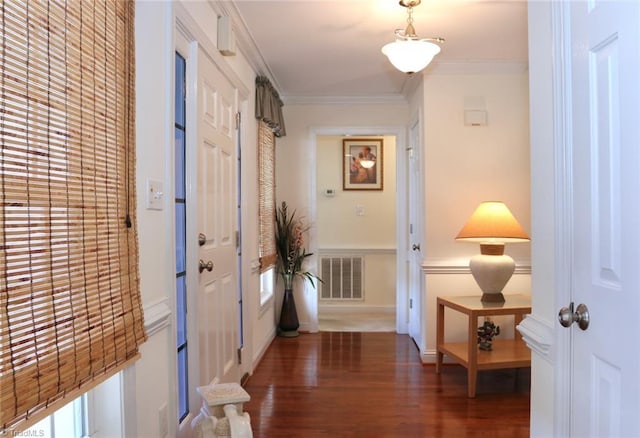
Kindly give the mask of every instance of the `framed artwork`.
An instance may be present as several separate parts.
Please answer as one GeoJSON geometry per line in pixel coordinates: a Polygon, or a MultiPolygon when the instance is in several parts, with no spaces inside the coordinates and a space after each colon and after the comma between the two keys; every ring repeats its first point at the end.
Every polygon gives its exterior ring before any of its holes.
{"type": "Polygon", "coordinates": [[[364,139],[351,138],[347,139],[343,139],[343,190],[383,190],[383,139],[364,139]]]}

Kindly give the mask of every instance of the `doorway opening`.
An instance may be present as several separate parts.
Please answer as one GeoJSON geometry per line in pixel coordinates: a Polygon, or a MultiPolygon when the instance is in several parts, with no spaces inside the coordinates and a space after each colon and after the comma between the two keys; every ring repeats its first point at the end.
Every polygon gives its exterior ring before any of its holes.
{"type": "Polygon", "coordinates": [[[397,220],[396,151],[397,135],[367,135],[321,134],[316,136],[316,183],[315,224],[318,272],[324,283],[318,283],[318,330],[323,331],[396,331],[397,304],[397,220]],[[358,164],[366,152],[375,158],[374,166],[367,169],[358,164]]]}

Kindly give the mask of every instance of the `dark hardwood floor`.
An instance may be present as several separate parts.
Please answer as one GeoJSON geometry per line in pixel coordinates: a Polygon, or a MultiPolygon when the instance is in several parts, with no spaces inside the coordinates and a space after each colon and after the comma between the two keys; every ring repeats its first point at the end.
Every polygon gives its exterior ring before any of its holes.
{"type": "Polygon", "coordinates": [[[271,345],[254,373],[243,385],[252,398],[244,407],[250,415],[254,437],[412,437],[529,437],[529,403],[530,369],[483,371],[478,375],[478,396],[473,399],[467,398],[466,369],[456,365],[445,366],[440,376],[435,373],[435,366],[421,364],[416,346],[408,336],[391,333],[372,333],[323,332],[314,334],[302,334],[296,338],[277,338],[271,345]]]}

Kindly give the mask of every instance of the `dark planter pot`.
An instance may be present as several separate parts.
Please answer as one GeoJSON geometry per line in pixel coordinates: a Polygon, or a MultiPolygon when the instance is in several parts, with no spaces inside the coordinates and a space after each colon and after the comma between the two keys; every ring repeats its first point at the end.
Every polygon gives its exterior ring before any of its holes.
{"type": "Polygon", "coordinates": [[[293,293],[292,289],[285,289],[284,294],[280,318],[278,328],[278,335],[284,337],[297,337],[299,334],[298,330],[299,324],[293,293]]]}

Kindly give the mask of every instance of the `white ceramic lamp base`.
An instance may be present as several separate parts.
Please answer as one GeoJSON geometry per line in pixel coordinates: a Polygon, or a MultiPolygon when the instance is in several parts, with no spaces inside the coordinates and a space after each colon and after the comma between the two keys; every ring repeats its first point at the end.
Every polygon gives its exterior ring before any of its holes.
{"type": "Polygon", "coordinates": [[[514,272],[515,268],[515,261],[509,256],[502,253],[505,246],[501,245],[502,251],[497,250],[498,245],[481,245],[482,254],[473,256],[470,261],[469,266],[473,276],[483,293],[481,300],[484,302],[504,302],[505,300],[502,291],[514,272]]]}

